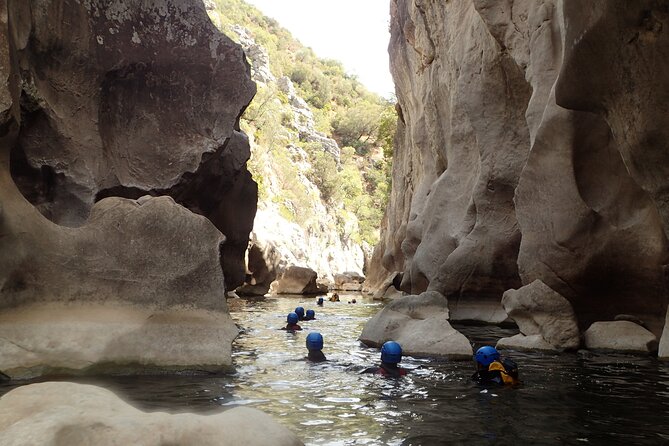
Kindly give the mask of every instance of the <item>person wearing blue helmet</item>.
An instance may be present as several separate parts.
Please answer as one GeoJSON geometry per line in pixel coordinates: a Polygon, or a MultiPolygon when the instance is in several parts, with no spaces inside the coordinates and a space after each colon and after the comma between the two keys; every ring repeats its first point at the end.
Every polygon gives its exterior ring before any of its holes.
{"type": "Polygon", "coordinates": [[[297,306],[294,311],[298,316],[299,320],[304,320],[305,312],[304,308],[300,306],[297,306]]]}
{"type": "Polygon", "coordinates": [[[287,319],[287,324],[285,328],[282,329],[289,331],[293,331],[302,330],[301,326],[299,325],[298,324],[299,319],[298,315],[294,312],[292,312],[288,314],[287,319]]]}
{"type": "Polygon", "coordinates": [[[319,297],[317,300],[317,305],[322,306],[323,306],[324,302],[324,298],[323,297],[319,297]]]}
{"type": "Polygon", "coordinates": [[[407,374],[407,370],[399,366],[402,358],[402,350],[400,344],[394,341],[386,341],[381,348],[381,363],[380,367],[371,367],[365,370],[361,373],[370,373],[379,374],[385,377],[399,378],[407,374]]]}
{"type": "Polygon", "coordinates": [[[322,351],[323,345],[323,338],[321,334],[317,332],[312,332],[307,335],[306,340],[306,346],[308,350],[308,354],[307,359],[313,362],[322,362],[327,360],[325,356],[322,351]]]}
{"type": "Polygon", "coordinates": [[[517,366],[515,362],[509,359],[502,359],[500,354],[493,346],[483,346],[476,351],[474,358],[477,366],[477,370],[471,378],[481,384],[515,385],[519,383],[517,366]]]}
{"type": "Polygon", "coordinates": [[[306,312],[304,319],[305,321],[314,320],[315,320],[315,311],[311,309],[308,309],[306,312]]]}

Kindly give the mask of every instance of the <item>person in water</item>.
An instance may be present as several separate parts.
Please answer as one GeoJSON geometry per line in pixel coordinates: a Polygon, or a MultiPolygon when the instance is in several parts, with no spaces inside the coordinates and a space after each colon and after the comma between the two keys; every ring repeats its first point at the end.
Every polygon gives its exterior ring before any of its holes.
{"type": "Polygon", "coordinates": [[[319,297],[317,300],[317,305],[322,306],[323,306],[324,302],[324,298],[323,297],[319,297]]]}
{"type": "Polygon", "coordinates": [[[307,335],[306,340],[306,346],[308,350],[308,354],[307,359],[313,362],[322,362],[327,360],[325,356],[322,351],[323,345],[323,338],[321,334],[317,332],[312,332],[307,335]]]}
{"type": "Polygon", "coordinates": [[[329,301],[334,302],[339,302],[340,300],[338,293],[333,293],[333,294],[329,299],[329,301]]]}
{"type": "Polygon", "coordinates": [[[315,320],[315,311],[311,309],[308,309],[303,320],[307,321],[311,320],[315,320]]]}
{"type": "Polygon", "coordinates": [[[402,356],[402,350],[399,343],[392,341],[386,341],[381,348],[381,365],[378,367],[371,367],[366,369],[361,373],[372,373],[381,375],[385,377],[391,377],[398,378],[407,374],[407,370],[399,366],[402,356]]]}
{"type": "Polygon", "coordinates": [[[300,325],[298,325],[299,318],[298,315],[294,312],[292,312],[288,314],[287,319],[287,324],[284,330],[291,331],[303,330],[302,329],[300,325]]]}
{"type": "Polygon", "coordinates": [[[297,314],[300,321],[304,320],[305,315],[305,311],[303,307],[299,306],[295,308],[294,312],[297,314]]]}
{"type": "Polygon", "coordinates": [[[515,362],[509,359],[502,359],[500,354],[494,347],[488,346],[483,346],[477,350],[474,356],[477,368],[477,371],[472,375],[472,379],[481,384],[515,385],[519,383],[517,366],[515,362]]]}

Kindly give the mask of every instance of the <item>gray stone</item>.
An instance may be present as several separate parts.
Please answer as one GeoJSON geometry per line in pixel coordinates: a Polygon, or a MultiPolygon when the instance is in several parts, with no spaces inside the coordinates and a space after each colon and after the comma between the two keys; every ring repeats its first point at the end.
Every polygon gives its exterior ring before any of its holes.
{"type": "Polygon", "coordinates": [[[542,335],[538,334],[527,336],[521,333],[510,337],[499,339],[496,345],[496,349],[506,349],[519,350],[534,351],[536,350],[541,351],[552,352],[556,351],[556,348],[545,340],[542,335]]]}
{"type": "Polygon", "coordinates": [[[584,340],[586,348],[593,350],[613,351],[635,353],[655,353],[658,349],[658,342],[656,336],[646,329],[632,322],[626,321],[600,321],[592,324],[584,333],[584,340]]]}
{"type": "Polygon", "coordinates": [[[316,272],[309,268],[296,266],[291,266],[285,270],[280,278],[272,284],[272,292],[278,294],[313,294],[321,292],[316,282],[317,276],[316,272]]]}
{"type": "Polygon", "coordinates": [[[402,347],[404,354],[422,356],[443,356],[455,359],[472,359],[472,348],[466,337],[452,327],[448,321],[449,316],[448,303],[442,294],[435,292],[426,292],[419,295],[408,296],[396,298],[388,304],[366,324],[360,337],[360,341],[370,346],[381,346],[385,341],[392,340],[398,342],[402,347]]]}
{"type": "Polygon", "coordinates": [[[110,391],[99,387],[65,382],[47,382],[19,387],[0,397],[0,443],[5,446],[66,444],[70,446],[98,446],[131,445],[157,446],[166,445],[231,446],[236,445],[259,446],[263,445],[296,446],[303,444],[298,437],[266,414],[258,410],[246,407],[238,407],[208,416],[186,413],[143,412],[126,403],[110,391]]]}
{"type": "Polygon", "coordinates": [[[502,301],[505,310],[518,326],[522,334],[528,336],[539,335],[556,350],[576,350],[580,344],[580,334],[572,306],[566,299],[538,279],[533,282],[517,290],[507,290],[504,294],[502,301]]]}

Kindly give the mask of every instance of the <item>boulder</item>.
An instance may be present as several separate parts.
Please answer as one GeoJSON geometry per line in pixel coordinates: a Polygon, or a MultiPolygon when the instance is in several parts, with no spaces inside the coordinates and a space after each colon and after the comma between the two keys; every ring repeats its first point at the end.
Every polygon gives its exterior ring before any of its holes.
{"type": "Polygon", "coordinates": [[[420,356],[443,356],[455,359],[471,359],[473,353],[471,345],[465,336],[450,326],[449,319],[448,303],[444,296],[437,292],[425,292],[419,295],[411,295],[397,298],[388,304],[365,325],[359,339],[366,345],[378,347],[388,340],[396,341],[401,345],[404,354],[420,356]]]}
{"type": "MultiPolygon", "coordinates": [[[[192,213],[166,196],[138,201],[110,197],[95,204],[87,224],[77,229],[68,229],[51,224],[26,202],[4,201],[12,204],[13,213],[5,216],[2,224],[14,231],[13,236],[0,239],[1,252],[13,260],[4,264],[0,278],[0,369],[14,378],[26,378],[55,371],[77,373],[104,367],[104,371],[121,368],[129,371],[148,368],[222,370],[231,364],[231,343],[238,331],[228,313],[224,293],[224,282],[218,256],[224,237],[206,218],[192,213]]],[[[9,196],[12,187],[0,187],[0,195],[9,196]]]]}
{"type": "Polygon", "coordinates": [[[556,351],[556,348],[545,340],[542,335],[538,334],[527,336],[521,333],[510,337],[499,339],[496,345],[497,349],[506,349],[519,350],[534,351],[536,350],[541,351],[552,352],[556,351]]]}
{"type": "Polygon", "coordinates": [[[637,353],[655,353],[658,349],[658,342],[656,336],[648,330],[632,322],[626,321],[600,321],[592,324],[584,333],[584,337],[585,347],[591,350],[598,350],[637,353]]]}
{"type": "Polygon", "coordinates": [[[297,446],[303,444],[298,437],[263,412],[248,407],[237,407],[217,414],[204,416],[188,413],[171,414],[162,412],[143,412],[126,403],[110,391],[99,387],[65,382],[47,382],[20,387],[11,391],[0,398],[0,443],[5,446],[16,446],[32,444],[51,445],[86,446],[141,445],[145,446],[180,445],[216,446],[235,445],[261,446],[269,444],[281,446],[297,446]]]}
{"type": "MultiPolygon", "coordinates": [[[[572,306],[566,299],[538,279],[533,282],[517,290],[507,290],[503,295],[502,304],[509,317],[515,321],[519,328],[522,335],[529,336],[540,335],[546,343],[556,350],[576,350],[580,344],[580,334],[572,306]]],[[[543,344],[539,343],[544,351],[543,344]]]]}
{"type": "Polygon", "coordinates": [[[322,292],[317,283],[317,273],[313,270],[307,267],[291,266],[285,270],[280,278],[272,284],[272,292],[278,294],[314,294],[322,292]]]}

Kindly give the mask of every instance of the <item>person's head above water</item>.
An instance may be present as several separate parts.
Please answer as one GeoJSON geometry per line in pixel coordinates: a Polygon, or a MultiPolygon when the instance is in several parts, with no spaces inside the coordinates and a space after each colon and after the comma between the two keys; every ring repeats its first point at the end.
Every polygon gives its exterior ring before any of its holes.
{"type": "Polygon", "coordinates": [[[305,318],[308,319],[315,319],[315,311],[311,309],[308,309],[306,312],[306,314],[305,318]]]}
{"type": "Polygon", "coordinates": [[[300,319],[304,317],[305,312],[303,307],[299,306],[295,308],[294,312],[297,314],[300,319]]]}
{"type": "Polygon", "coordinates": [[[322,335],[318,332],[312,332],[307,335],[306,340],[306,346],[309,351],[318,351],[322,350],[323,346],[323,339],[322,335]]]}
{"type": "Polygon", "coordinates": [[[381,351],[381,362],[389,364],[398,364],[400,361],[401,363],[402,353],[401,345],[394,341],[388,341],[383,344],[381,351]]]}
{"type": "Polygon", "coordinates": [[[287,322],[290,324],[297,324],[299,320],[299,316],[294,312],[292,312],[288,314],[287,318],[287,322]]]}
{"type": "Polygon", "coordinates": [[[480,364],[487,367],[493,362],[500,359],[500,355],[498,351],[494,347],[490,346],[483,346],[477,350],[474,356],[475,361],[480,364]]]}
{"type": "Polygon", "coordinates": [[[318,306],[319,305],[322,305],[324,303],[324,299],[323,297],[319,297],[317,301],[318,306]]]}

